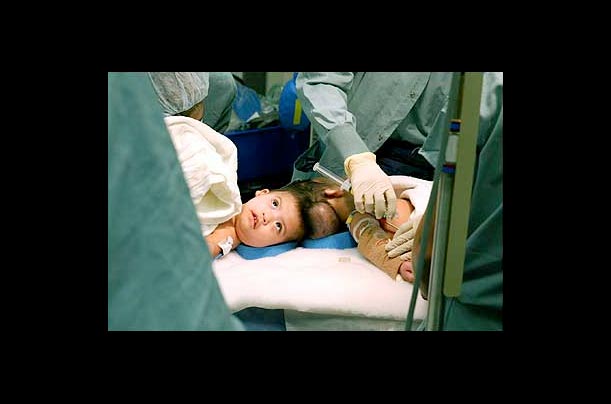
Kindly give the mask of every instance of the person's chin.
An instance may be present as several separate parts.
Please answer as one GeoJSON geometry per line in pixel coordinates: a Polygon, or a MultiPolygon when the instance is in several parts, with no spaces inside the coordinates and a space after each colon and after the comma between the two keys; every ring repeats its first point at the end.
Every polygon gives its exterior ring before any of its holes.
{"type": "Polygon", "coordinates": [[[241,242],[246,244],[247,235],[248,234],[244,232],[243,227],[243,223],[240,221],[239,220],[236,224],[235,229],[236,234],[238,238],[240,241],[241,242]]]}
{"type": "Polygon", "coordinates": [[[253,237],[256,240],[256,237],[254,237],[253,231],[250,227],[246,227],[247,223],[241,223],[236,226],[236,234],[239,239],[241,243],[253,247],[259,247],[258,243],[255,241],[253,241],[253,237]]]}
{"type": "Polygon", "coordinates": [[[241,239],[243,243],[249,246],[258,248],[262,247],[267,246],[267,244],[261,243],[252,232],[246,234],[244,239],[241,239]]]}

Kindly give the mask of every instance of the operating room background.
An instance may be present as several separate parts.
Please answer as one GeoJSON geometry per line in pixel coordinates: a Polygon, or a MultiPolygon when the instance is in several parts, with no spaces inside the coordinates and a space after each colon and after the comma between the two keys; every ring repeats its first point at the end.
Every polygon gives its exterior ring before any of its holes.
{"type": "MultiPolygon", "coordinates": [[[[256,191],[263,188],[279,188],[289,183],[291,179],[294,161],[309,146],[310,140],[309,122],[307,127],[292,128],[281,124],[278,120],[279,97],[284,86],[293,79],[294,72],[230,72],[242,84],[257,93],[262,103],[265,97],[268,106],[273,104],[276,110],[275,117],[273,113],[269,115],[263,113],[263,122],[256,120],[250,125],[237,129],[232,124],[226,134],[236,145],[238,149],[238,183],[243,201],[254,197],[256,191]]],[[[284,108],[288,105],[285,97],[284,108]]]]}
{"type": "Polygon", "coordinates": [[[292,78],[293,72],[230,72],[234,75],[243,80],[245,84],[261,94],[266,94],[275,85],[282,85],[292,78]]]}

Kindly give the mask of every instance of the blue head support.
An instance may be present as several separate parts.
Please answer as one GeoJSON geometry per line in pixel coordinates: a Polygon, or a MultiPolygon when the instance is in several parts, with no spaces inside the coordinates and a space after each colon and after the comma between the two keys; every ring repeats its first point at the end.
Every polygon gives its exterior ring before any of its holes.
{"type": "Polygon", "coordinates": [[[236,247],[236,251],[239,255],[245,259],[249,260],[267,257],[275,256],[293,249],[297,247],[298,243],[296,241],[292,241],[265,247],[254,247],[248,246],[244,244],[240,244],[236,247]]]}
{"type": "Polygon", "coordinates": [[[334,234],[324,237],[316,239],[307,239],[303,240],[302,245],[305,248],[339,249],[343,249],[352,248],[356,247],[357,245],[349,231],[345,231],[343,232],[334,234]]]}
{"type": "MultiPolygon", "coordinates": [[[[302,248],[339,249],[344,249],[356,247],[356,243],[348,231],[343,232],[316,239],[304,239],[301,244],[302,248]]],[[[237,246],[236,251],[242,258],[249,260],[274,256],[278,255],[298,247],[298,242],[292,241],[265,247],[253,247],[242,244],[237,246]]]]}

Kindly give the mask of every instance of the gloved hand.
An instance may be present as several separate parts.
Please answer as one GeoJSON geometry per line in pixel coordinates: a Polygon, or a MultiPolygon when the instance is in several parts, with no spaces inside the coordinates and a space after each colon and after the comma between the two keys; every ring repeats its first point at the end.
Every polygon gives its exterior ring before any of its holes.
{"type": "Polygon", "coordinates": [[[392,185],[389,178],[376,163],[376,157],[371,151],[350,156],[345,160],[344,165],[345,170],[351,182],[356,209],[361,213],[369,213],[373,215],[378,219],[385,217],[390,219],[394,217],[396,212],[396,196],[392,185]]]}
{"type": "Polygon", "coordinates": [[[404,261],[411,260],[412,251],[416,227],[413,219],[410,216],[410,219],[401,225],[395,233],[392,240],[385,245],[385,249],[390,259],[402,254],[400,258],[404,261]]]}
{"type": "Polygon", "coordinates": [[[407,222],[403,223],[395,233],[392,240],[385,246],[389,257],[393,258],[400,255],[403,261],[411,260],[413,244],[416,230],[422,218],[428,204],[432,186],[432,181],[422,180],[414,177],[404,176],[393,176],[393,185],[399,189],[403,189],[399,196],[400,198],[407,199],[411,202],[414,208],[407,222]]]}

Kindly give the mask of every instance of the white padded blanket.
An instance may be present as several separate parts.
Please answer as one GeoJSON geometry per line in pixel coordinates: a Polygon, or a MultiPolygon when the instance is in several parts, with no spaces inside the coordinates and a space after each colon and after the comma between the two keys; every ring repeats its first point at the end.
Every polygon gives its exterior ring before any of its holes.
{"type": "MultiPolygon", "coordinates": [[[[407,315],[413,285],[402,280],[399,275],[394,281],[360,255],[356,248],[346,249],[307,249],[300,247],[277,256],[251,260],[246,260],[233,251],[226,256],[213,262],[213,268],[226,302],[233,313],[248,307],[258,307],[270,309],[287,309],[303,312],[324,314],[353,316],[404,321],[407,315]]],[[[414,320],[421,320],[425,318],[427,303],[418,293],[414,315],[414,320]]]]}

